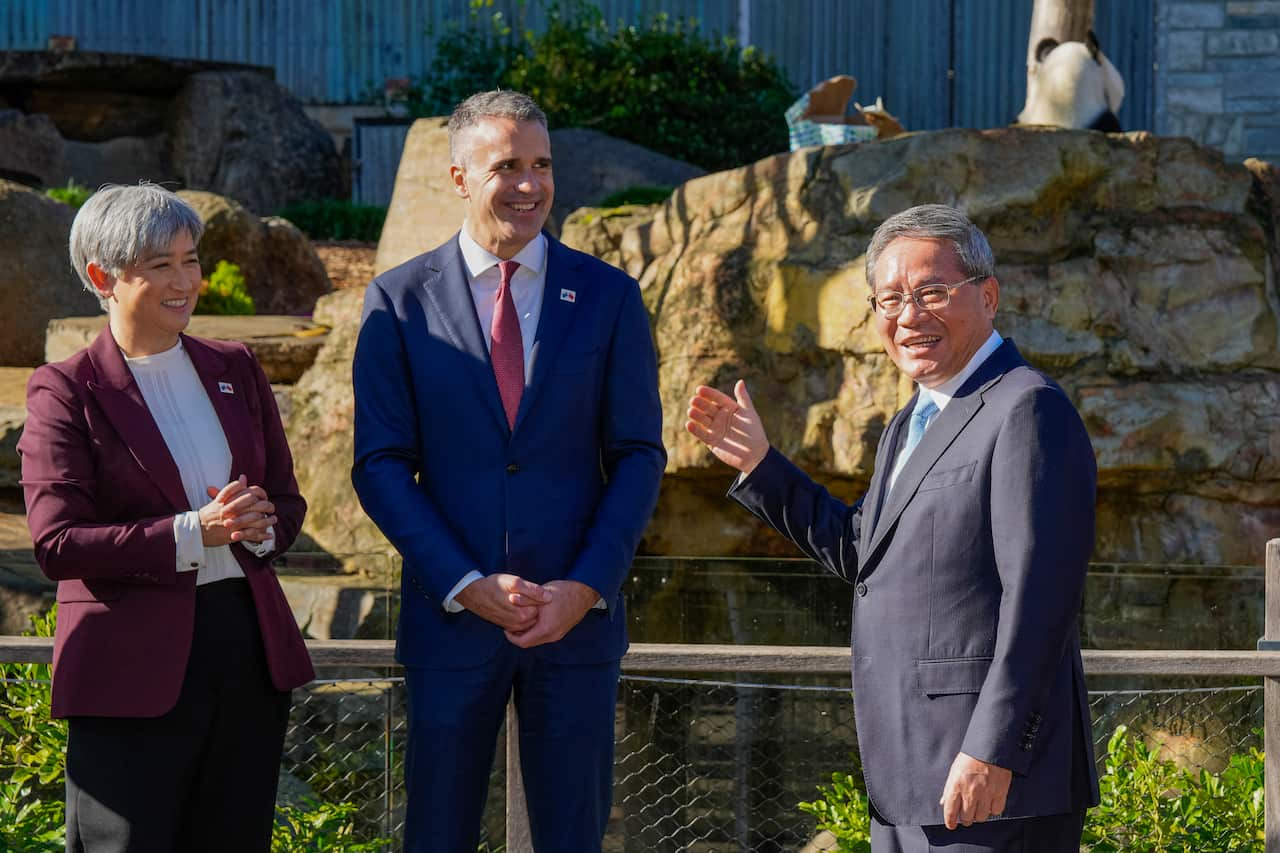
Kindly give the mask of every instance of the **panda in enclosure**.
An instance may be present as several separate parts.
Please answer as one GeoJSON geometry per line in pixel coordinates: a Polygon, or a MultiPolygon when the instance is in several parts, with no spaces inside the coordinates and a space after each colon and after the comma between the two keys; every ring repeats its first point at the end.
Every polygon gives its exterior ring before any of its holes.
{"type": "Polygon", "coordinates": [[[1060,43],[1051,38],[1042,39],[1035,49],[1035,61],[1029,70],[1027,81],[1028,95],[1024,109],[1018,116],[1017,123],[1025,125],[1049,125],[1070,128],[1085,128],[1108,132],[1118,132],[1122,130],[1116,115],[1124,96],[1124,83],[1118,71],[1101,51],[1096,35],[1090,30],[1084,43],[1073,41],[1060,43]]]}

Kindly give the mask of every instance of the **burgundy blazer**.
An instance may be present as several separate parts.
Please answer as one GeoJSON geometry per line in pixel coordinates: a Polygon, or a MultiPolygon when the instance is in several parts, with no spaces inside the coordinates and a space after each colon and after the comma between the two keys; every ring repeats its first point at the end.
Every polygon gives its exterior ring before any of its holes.
{"type": "MultiPolygon", "coordinates": [[[[37,561],[46,575],[58,582],[52,694],[52,716],[155,717],[174,707],[182,685],[193,634],[196,572],[177,573],[173,516],[191,509],[177,467],[108,327],[86,348],[65,361],[42,366],[32,375],[27,388],[28,417],[19,444],[24,492],[37,561]]],[[[216,410],[232,454],[232,477],[245,473],[250,483],[262,485],[276,506],[275,550],[283,553],[297,537],[306,509],[293,473],[292,459],[269,383],[245,345],[183,336],[181,340],[216,410]]],[[[272,554],[260,559],[240,545],[230,546],[252,590],[273,684],[282,691],[299,686],[315,677],[303,639],[270,563],[272,554]]]]}

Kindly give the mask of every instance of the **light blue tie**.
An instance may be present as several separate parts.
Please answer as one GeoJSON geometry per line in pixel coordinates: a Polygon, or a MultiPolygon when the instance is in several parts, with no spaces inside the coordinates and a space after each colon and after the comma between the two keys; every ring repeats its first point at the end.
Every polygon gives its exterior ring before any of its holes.
{"type": "Polygon", "coordinates": [[[907,437],[901,452],[898,456],[887,487],[891,490],[916,447],[920,442],[933,416],[939,412],[939,408],[933,400],[931,395],[926,395],[922,393],[918,399],[909,421],[907,437]]]}
{"type": "Polygon", "coordinates": [[[933,416],[939,412],[939,408],[930,396],[922,395],[918,401],[910,420],[908,432],[902,455],[903,462],[909,459],[914,450],[921,440],[933,416]]]}

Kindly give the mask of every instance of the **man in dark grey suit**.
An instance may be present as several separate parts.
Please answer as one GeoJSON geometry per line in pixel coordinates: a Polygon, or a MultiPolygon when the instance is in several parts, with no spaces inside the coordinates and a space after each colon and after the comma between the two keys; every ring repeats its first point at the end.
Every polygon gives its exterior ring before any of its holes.
{"type": "Polygon", "coordinates": [[[1078,851],[1085,811],[1099,800],[1076,619],[1094,537],[1095,459],[1080,417],[1060,387],[1028,364],[992,327],[1000,292],[987,239],[961,212],[942,205],[922,205],[893,216],[877,229],[866,252],[866,269],[877,329],[888,356],[919,388],[881,436],[869,492],[851,507],[837,500],[771,447],[744,383],[738,381],[733,396],[702,386],[691,401],[686,427],[722,460],[742,472],[729,495],[841,578],[854,584],[852,667],[855,707],[876,852],[1078,851]]]}

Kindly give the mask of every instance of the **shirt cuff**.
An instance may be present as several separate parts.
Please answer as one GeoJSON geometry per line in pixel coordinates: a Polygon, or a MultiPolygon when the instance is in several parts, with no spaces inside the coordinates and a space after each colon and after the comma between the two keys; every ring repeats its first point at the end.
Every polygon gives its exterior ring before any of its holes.
{"type": "Polygon", "coordinates": [[[175,516],[173,524],[177,559],[176,571],[181,572],[197,571],[204,566],[204,551],[198,511],[192,510],[175,516]]]}
{"type": "Polygon", "coordinates": [[[604,597],[600,597],[592,607],[592,609],[607,610],[607,604],[603,598],[604,597]]]}
{"type": "Polygon", "coordinates": [[[264,542],[254,542],[242,541],[241,544],[254,555],[260,558],[263,558],[273,551],[275,546],[274,527],[270,525],[267,529],[268,537],[264,542]]]}
{"type": "Polygon", "coordinates": [[[455,601],[456,596],[464,589],[472,583],[483,578],[483,574],[475,569],[464,576],[451,590],[443,602],[443,607],[446,612],[451,613],[456,613],[463,612],[466,608],[461,604],[455,601]]]}

